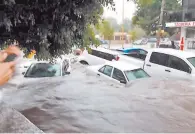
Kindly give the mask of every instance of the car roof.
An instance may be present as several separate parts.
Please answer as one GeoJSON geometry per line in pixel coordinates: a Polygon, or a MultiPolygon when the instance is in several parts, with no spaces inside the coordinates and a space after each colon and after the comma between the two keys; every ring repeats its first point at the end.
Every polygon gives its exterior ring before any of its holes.
{"type": "Polygon", "coordinates": [[[169,48],[153,48],[155,49],[152,49],[149,51],[156,52],[172,55],[180,58],[188,58],[195,57],[195,53],[191,52],[178,50],[169,48]]]}
{"type": "MultiPolygon", "coordinates": [[[[37,61],[32,64],[35,64],[44,63],[48,63],[49,64],[51,62],[47,61],[37,61]]],[[[55,62],[52,64],[59,64],[61,62],[55,62]]]]}
{"type": "Polygon", "coordinates": [[[132,64],[127,63],[122,61],[114,61],[112,62],[106,62],[106,65],[109,65],[114,67],[123,71],[132,70],[133,70],[141,68],[132,64]]]}
{"type": "Polygon", "coordinates": [[[116,49],[120,51],[125,51],[138,50],[146,50],[142,48],[125,48],[123,49],[116,49]]]}
{"type": "Polygon", "coordinates": [[[92,47],[91,49],[99,51],[106,53],[113,54],[114,55],[118,55],[119,53],[115,51],[110,50],[102,47],[99,47],[95,48],[97,47],[92,47]]]}

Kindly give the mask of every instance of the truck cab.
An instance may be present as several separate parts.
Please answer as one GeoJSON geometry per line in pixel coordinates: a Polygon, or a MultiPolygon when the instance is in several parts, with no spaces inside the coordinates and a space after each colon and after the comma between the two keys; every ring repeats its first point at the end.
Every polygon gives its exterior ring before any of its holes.
{"type": "Polygon", "coordinates": [[[157,48],[149,51],[146,57],[143,67],[144,69],[150,76],[155,77],[168,77],[181,78],[185,78],[189,79],[194,78],[195,74],[195,55],[194,53],[177,50],[173,49],[165,48],[157,48]]]}

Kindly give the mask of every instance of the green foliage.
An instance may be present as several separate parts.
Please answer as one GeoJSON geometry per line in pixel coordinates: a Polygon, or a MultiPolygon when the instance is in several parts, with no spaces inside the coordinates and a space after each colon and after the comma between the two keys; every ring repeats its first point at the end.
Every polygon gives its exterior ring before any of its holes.
{"type": "Polygon", "coordinates": [[[95,37],[94,27],[91,25],[87,25],[87,27],[84,32],[83,43],[83,44],[85,48],[89,46],[89,45],[93,45],[92,44],[96,46],[100,45],[100,41],[97,39],[95,37]]]}
{"type": "Polygon", "coordinates": [[[101,35],[103,35],[105,40],[112,40],[113,38],[114,33],[114,29],[113,29],[108,21],[104,20],[100,23],[99,27],[99,31],[101,35]]]}
{"type": "Polygon", "coordinates": [[[141,7],[147,6],[152,4],[155,0],[132,0],[139,6],[143,6],[141,7]]]}
{"type": "Polygon", "coordinates": [[[124,19],[124,25],[123,23],[124,27],[124,32],[129,32],[131,30],[132,24],[131,20],[127,19],[124,19]]]}
{"type": "Polygon", "coordinates": [[[56,57],[62,54],[71,52],[72,46],[85,46],[84,42],[86,42],[82,39],[86,37],[87,27],[92,24],[96,24],[101,17],[103,10],[102,11],[103,6],[107,6],[113,9],[114,4],[113,0],[5,0],[5,3],[0,6],[4,15],[1,23],[0,30],[0,39],[2,42],[8,39],[16,39],[19,43],[21,48],[26,48],[26,53],[28,53],[31,49],[35,49],[37,53],[37,57],[42,58],[47,58],[56,57]]]}
{"type": "Polygon", "coordinates": [[[114,30],[115,31],[120,31],[121,28],[116,19],[111,17],[107,17],[109,18],[105,18],[104,20],[108,21],[114,30]]]}
{"type": "MultiPolygon", "coordinates": [[[[148,0],[150,1],[142,0],[134,0],[137,5],[137,10],[134,17],[132,19],[132,24],[134,25],[138,25],[146,31],[148,35],[149,34],[153,33],[158,29],[159,21],[159,17],[160,13],[161,5],[162,0],[148,0]]],[[[178,0],[166,0],[166,4],[164,13],[167,14],[167,11],[177,11],[181,9],[181,4],[178,3],[178,0]]],[[[165,14],[163,20],[163,24],[164,26],[166,21],[167,23],[166,15],[165,14]]],[[[171,32],[170,30],[169,32],[171,32]]]]}
{"type": "MultiPolygon", "coordinates": [[[[114,30],[116,32],[122,31],[123,24],[118,24],[117,20],[114,18],[111,17],[103,19],[109,22],[111,26],[114,30]]],[[[129,32],[127,31],[131,30],[132,24],[131,20],[127,18],[125,18],[124,21],[124,32],[129,32]]]]}
{"type": "Polygon", "coordinates": [[[133,42],[138,39],[139,39],[147,34],[145,32],[142,28],[138,27],[140,26],[135,26],[129,33],[130,37],[133,42]]]}

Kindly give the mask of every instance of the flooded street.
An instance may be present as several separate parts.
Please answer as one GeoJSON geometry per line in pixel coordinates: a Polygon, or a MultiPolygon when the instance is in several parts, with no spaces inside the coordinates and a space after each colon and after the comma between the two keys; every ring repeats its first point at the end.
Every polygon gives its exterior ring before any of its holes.
{"type": "Polygon", "coordinates": [[[4,102],[11,106],[22,113],[25,116],[33,123],[45,132],[67,133],[74,132],[133,132],[195,132],[195,110],[194,106],[195,100],[195,83],[189,81],[161,80],[152,79],[144,80],[140,80],[133,83],[126,87],[122,85],[116,85],[103,81],[92,76],[86,76],[84,66],[80,65],[74,65],[72,73],[68,76],[57,78],[43,79],[36,83],[19,86],[19,88],[10,92],[5,93],[3,98],[4,102]]]}

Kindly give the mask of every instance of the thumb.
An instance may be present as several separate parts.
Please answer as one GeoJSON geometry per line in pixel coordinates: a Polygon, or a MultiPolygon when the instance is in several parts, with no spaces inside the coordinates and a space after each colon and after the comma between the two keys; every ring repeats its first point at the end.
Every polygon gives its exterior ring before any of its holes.
{"type": "Polygon", "coordinates": [[[0,62],[2,62],[7,58],[8,54],[4,52],[1,52],[0,55],[0,62]]]}

